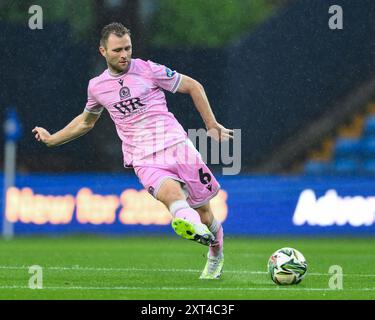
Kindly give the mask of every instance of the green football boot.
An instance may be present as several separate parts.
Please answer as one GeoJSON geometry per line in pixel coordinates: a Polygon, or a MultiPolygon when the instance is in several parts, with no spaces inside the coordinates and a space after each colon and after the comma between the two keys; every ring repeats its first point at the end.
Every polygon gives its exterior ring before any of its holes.
{"type": "Polygon", "coordinates": [[[199,224],[195,224],[191,222],[181,218],[174,218],[171,223],[172,227],[177,234],[183,238],[197,242],[204,245],[208,246],[214,243],[215,238],[213,234],[211,233],[206,225],[201,223],[199,224]]]}

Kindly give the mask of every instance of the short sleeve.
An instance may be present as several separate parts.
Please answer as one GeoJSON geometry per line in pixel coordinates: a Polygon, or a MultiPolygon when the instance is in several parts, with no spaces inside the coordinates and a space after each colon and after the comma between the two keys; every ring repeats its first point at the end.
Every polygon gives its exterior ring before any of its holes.
{"type": "Polygon", "coordinates": [[[100,114],[103,110],[104,109],[97,101],[92,91],[92,88],[91,81],[88,86],[87,93],[87,102],[84,110],[87,112],[95,114],[100,114]]]}
{"type": "Polygon", "coordinates": [[[181,80],[181,74],[175,71],[173,71],[169,68],[163,65],[158,64],[153,62],[149,60],[147,62],[151,70],[151,78],[155,85],[161,88],[170,92],[175,93],[177,90],[180,84],[181,80]]]}

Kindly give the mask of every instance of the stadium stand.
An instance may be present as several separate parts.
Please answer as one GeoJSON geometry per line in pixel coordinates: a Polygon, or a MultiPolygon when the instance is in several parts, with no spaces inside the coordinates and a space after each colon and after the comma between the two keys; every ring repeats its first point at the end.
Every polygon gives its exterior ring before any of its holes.
{"type": "Polygon", "coordinates": [[[342,127],[337,131],[337,135],[333,138],[327,138],[322,142],[319,150],[312,151],[304,165],[303,171],[306,174],[320,175],[333,174],[358,175],[375,174],[375,103],[370,103],[367,108],[365,114],[357,114],[348,125],[342,127]]]}

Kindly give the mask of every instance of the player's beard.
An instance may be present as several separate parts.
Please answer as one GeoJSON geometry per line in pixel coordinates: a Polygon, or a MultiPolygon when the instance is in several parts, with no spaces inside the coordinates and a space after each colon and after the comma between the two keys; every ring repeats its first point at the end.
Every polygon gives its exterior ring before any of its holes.
{"type": "Polygon", "coordinates": [[[130,65],[129,64],[129,60],[127,63],[123,65],[118,62],[116,63],[108,63],[112,70],[116,73],[122,73],[127,71],[130,65]]]}

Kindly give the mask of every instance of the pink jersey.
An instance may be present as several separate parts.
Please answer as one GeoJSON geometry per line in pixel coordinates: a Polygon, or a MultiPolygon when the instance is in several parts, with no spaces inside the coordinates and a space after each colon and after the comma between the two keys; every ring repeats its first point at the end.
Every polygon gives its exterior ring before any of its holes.
{"type": "Polygon", "coordinates": [[[149,155],[186,140],[187,134],[172,113],[168,111],[164,90],[176,93],[181,81],[181,74],[155,62],[132,58],[129,70],[125,73],[114,76],[107,69],[99,76],[90,80],[88,87],[88,100],[84,110],[91,113],[99,114],[106,108],[116,127],[117,132],[122,142],[122,147],[124,158],[124,165],[128,167],[137,164],[140,160],[149,155]]]}

